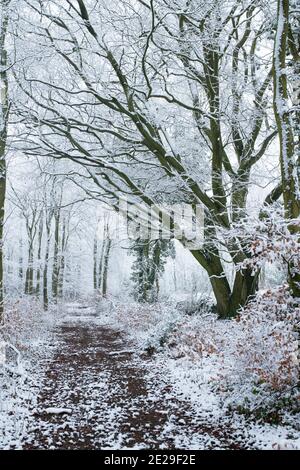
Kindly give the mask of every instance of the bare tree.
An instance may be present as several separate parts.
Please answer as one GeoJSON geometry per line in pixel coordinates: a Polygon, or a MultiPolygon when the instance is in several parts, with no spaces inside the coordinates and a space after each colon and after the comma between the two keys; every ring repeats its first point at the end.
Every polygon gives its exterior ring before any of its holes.
{"type": "Polygon", "coordinates": [[[96,233],[94,240],[94,274],[93,272],[94,280],[94,289],[98,291],[105,298],[107,294],[108,282],[108,274],[109,262],[110,254],[112,246],[112,240],[110,232],[109,219],[110,218],[104,217],[98,221],[96,233]],[[101,240],[100,243],[99,236],[99,224],[100,226],[102,221],[103,229],[101,240]]]}
{"type": "Polygon", "coordinates": [[[44,224],[43,215],[41,215],[40,220],[38,231],[38,238],[37,259],[37,266],[36,281],[36,285],[35,292],[38,297],[41,291],[42,267],[42,244],[43,238],[44,224]]]}
{"type": "Polygon", "coordinates": [[[8,127],[10,107],[8,79],[8,70],[9,64],[6,46],[6,39],[8,30],[9,16],[9,8],[10,0],[1,0],[0,5],[0,323],[2,322],[3,312],[3,259],[3,230],[5,215],[6,176],[6,160],[5,160],[7,148],[8,127]]]}
{"type": "Polygon", "coordinates": [[[66,259],[66,255],[69,237],[69,229],[70,217],[70,213],[68,214],[63,216],[63,219],[61,233],[61,239],[60,254],[59,263],[58,286],[58,297],[62,299],[64,292],[64,283],[65,273],[66,259]]]}
{"type": "MultiPolygon", "coordinates": [[[[202,249],[190,249],[191,253],[209,275],[220,315],[224,317],[232,315],[255,293],[258,285],[258,275],[253,275],[252,270],[238,267],[252,254],[249,245],[236,236],[224,238],[222,234],[248,217],[247,205],[252,169],[264,156],[277,131],[271,117],[272,54],[259,54],[260,46],[266,47],[274,15],[264,8],[264,2],[179,1],[175,3],[167,0],[138,1],[136,10],[122,2],[113,10],[103,2],[93,3],[87,0],[77,0],[76,6],[68,1],[42,3],[31,0],[32,16],[45,19],[34,26],[38,37],[43,37],[43,47],[52,52],[52,61],[63,61],[66,69],[56,68],[48,80],[40,71],[20,74],[16,78],[21,89],[30,102],[23,100],[18,113],[25,118],[31,134],[26,151],[28,155],[42,155],[75,161],[84,167],[90,180],[98,190],[98,197],[108,197],[113,207],[121,194],[130,195],[133,201],[141,201],[148,205],[157,205],[161,200],[161,192],[168,202],[187,202],[194,206],[201,203],[205,209],[205,241],[202,249]],[[228,258],[237,268],[232,283],[226,271],[228,258]],[[111,22],[118,25],[111,34],[111,22]]],[[[281,185],[266,200],[271,201],[281,196],[281,185]]]]}
{"type": "MultiPolygon", "coordinates": [[[[299,174],[300,159],[299,144],[299,87],[296,78],[299,73],[300,55],[299,30],[293,31],[290,13],[290,3],[295,3],[288,0],[278,0],[277,21],[276,35],[274,46],[274,108],[279,135],[280,147],[280,160],[284,206],[286,217],[289,222],[289,226],[291,233],[300,233],[300,226],[299,222],[300,210],[300,197],[299,174]],[[290,73],[292,76],[296,98],[292,109],[290,105],[290,95],[288,87],[288,72],[287,55],[291,52],[292,60],[292,65],[290,73]]],[[[288,278],[290,287],[295,297],[300,297],[300,273],[297,268],[298,260],[291,259],[289,263],[289,274],[288,278]]],[[[298,28],[299,26],[300,10],[295,12],[298,17],[298,28]]]]}
{"type": "MultiPolygon", "coordinates": [[[[25,222],[27,238],[28,253],[27,258],[27,265],[25,275],[25,293],[30,295],[34,293],[34,266],[35,244],[37,235],[40,234],[41,227],[40,223],[42,215],[41,206],[36,194],[35,194],[30,191],[26,193],[19,191],[12,187],[12,193],[10,197],[10,201],[19,211],[20,216],[25,222]]],[[[41,253],[41,248],[39,245],[38,249],[38,260],[41,253]]],[[[39,239],[39,244],[42,242],[39,239]]]]}
{"type": "Polygon", "coordinates": [[[54,243],[53,258],[52,281],[52,295],[54,300],[56,300],[58,296],[59,285],[60,263],[60,252],[61,238],[60,240],[61,232],[61,208],[63,196],[63,185],[56,185],[56,196],[54,200],[55,205],[54,212],[54,243]]]}

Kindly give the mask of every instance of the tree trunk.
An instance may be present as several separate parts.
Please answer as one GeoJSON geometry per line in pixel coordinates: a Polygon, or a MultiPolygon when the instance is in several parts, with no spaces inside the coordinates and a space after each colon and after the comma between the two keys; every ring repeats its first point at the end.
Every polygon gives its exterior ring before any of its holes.
{"type": "Polygon", "coordinates": [[[33,257],[33,242],[31,239],[29,242],[28,255],[28,259],[26,272],[25,283],[25,294],[30,295],[34,294],[33,293],[33,279],[34,275],[33,264],[34,255],[33,257]]]}
{"type": "Polygon", "coordinates": [[[24,273],[23,266],[23,242],[22,238],[20,238],[19,245],[19,249],[20,253],[19,258],[19,277],[21,285],[21,290],[23,287],[23,277],[24,273]]]}
{"type": "Polygon", "coordinates": [[[234,316],[238,311],[241,307],[245,306],[252,296],[253,297],[255,295],[258,289],[259,275],[259,271],[253,275],[251,269],[247,269],[240,271],[236,272],[234,283],[231,294],[230,299],[230,305],[229,312],[230,316],[234,316]]]}
{"type": "Polygon", "coordinates": [[[1,0],[0,7],[0,324],[2,323],[4,310],[4,279],[3,256],[3,232],[5,216],[6,177],[6,155],[7,133],[10,106],[8,94],[8,83],[7,70],[8,66],[7,53],[5,46],[8,26],[8,19],[9,17],[8,8],[10,0],[1,0]]]}
{"type": "Polygon", "coordinates": [[[93,259],[93,283],[94,291],[96,291],[98,287],[98,244],[97,235],[96,233],[94,240],[93,259]]]}
{"type": "MultiPolygon", "coordinates": [[[[289,223],[289,229],[292,234],[300,233],[300,225],[294,222],[300,216],[299,185],[297,178],[297,161],[295,147],[295,140],[292,115],[288,102],[289,98],[287,74],[287,63],[286,58],[289,42],[289,0],[278,0],[277,22],[277,26],[274,49],[274,65],[273,69],[274,87],[274,111],[279,134],[280,148],[280,159],[282,186],[285,212],[286,219],[289,223]]],[[[289,263],[288,270],[288,280],[291,292],[296,297],[300,297],[300,273],[296,266],[298,260],[293,260],[289,263]]],[[[290,41],[290,46],[292,50],[292,41],[290,41]]]]}
{"type": "Polygon", "coordinates": [[[65,260],[67,244],[68,237],[67,234],[67,223],[65,217],[62,226],[61,248],[60,263],[59,268],[58,289],[58,297],[62,299],[64,292],[64,284],[65,264],[65,260]]]}
{"type": "Polygon", "coordinates": [[[192,251],[192,254],[207,272],[209,276],[215,298],[217,303],[216,307],[220,318],[227,318],[234,317],[240,308],[246,305],[248,301],[256,292],[258,288],[258,283],[259,273],[252,277],[252,272],[249,270],[245,270],[236,272],[232,288],[231,288],[216,249],[213,252],[213,248],[211,246],[209,255],[205,256],[204,252],[200,251],[192,251]]]}
{"type": "Polygon", "coordinates": [[[60,218],[60,209],[58,209],[55,214],[54,221],[55,221],[54,240],[53,262],[52,281],[52,293],[54,301],[56,301],[58,293],[58,286],[59,270],[60,266],[59,261],[59,244],[60,218]]]}
{"type": "Polygon", "coordinates": [[[109,259],[111,247],[112,240],[108,239],[106,245],[104,260],[103,267],[103,274],[102,293],[103,297],[105,298],[107,294],[107,289],[108,271],[109,259]]]}
{"type": "Polygon", "coordinates": [[[65,255],[64,253],[61,257],[60,264],[59,278],[58,287],[58,296],[59,298],[63,298],[64,296],[64,285],[65,267],[65,255]]]}
{"type": "Polygon", "coordinates": [[[104,261],[106,246],[108,233],[107,232],[107,227],[105,226],[104,225],[103,236],[101,251],[99,261],[97,277],[98,281],[97,280],[97,285],[99,292],[103,292],[103,277],[104,265],[104,261]]]}
{"type": "Polygon", "coordinates": [[[43,300],[44,310],[48,310],[49,303],[48,286],[48,266],[49,262],[50,242],[50,227],[47,227],[47,238],[45,252],[44,266],[43,275],[43,300]]]}
{"type": "Polygon", "coordinates": [[[37,263],[38,263],[36,279],[36,287],[35,292],[36,290],[36,295],[39,296],[41,289],[41,260],[42,248],[43,228],[43,219],[41,216],[40,221],[39,231],[38,238],[38,244],[37,263]]]}
{"type": "Polygon", "coordinates": [[[150,271],[148,280],[149,282],[149,291],[151,288],[152,294],[152,301],[156,301],[158,300],[159,288],[159,267],[161,255],[161,247],[160,240],[158,240],[155,244],[154,251],[153,249],[153,254],[150,266],[150,271]],[[155,287],[155,292],[154,290],[155,287]]]}

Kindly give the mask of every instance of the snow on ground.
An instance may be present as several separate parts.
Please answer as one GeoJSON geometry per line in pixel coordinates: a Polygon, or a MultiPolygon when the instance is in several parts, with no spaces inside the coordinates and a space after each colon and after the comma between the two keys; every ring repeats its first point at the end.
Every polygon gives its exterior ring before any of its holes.
{"type": "MultiPolygon", "coordinates": [[[[243,387],[241,377],[243,373],[236,368],[241,365],[233,355],[228,357],[223,353],[219,357],[215,354],[220,338],[229,338],[231,351],[237,348],[241,337],[242,330],[240,324],[227,321],[219,323],[214,316],[204,311],[203,315],[187,316],[176,310],[175,304],[144,306],[132,303],[125,308],[121,305],[115,305],[108,313],[102,310],[101,316],[104,323],[108,321],[117,328],[127,331],[128,335],[133,339],[141,350],[155,351],[153,358],[155,365],[154,370],[161,370],[160,375],[166,377],[174,395],[190,402],[197,420],[212,425],[217,422],[223,429],[229,425],[235,432],[237,442],[248,440],[250,447],[262,449],[300,449],[300,415],[299,411],[293,414],[287,413],[282,420],[284,424],[270,424],[245,418],[242,414],[227,410],[238,402],[248,398],[247,393],[253,399],[248,383],[243,387]],[[235,385],[228,397],[228,391],[216,386],[220,381],[227,385],[226,372],[231,380],[235,377],[235,385]],[[176,341],[177,330],[187,329],[186,337],[176,341]],[[201,337],[201,352],[195,339],[201,337]]],[[[208,446],[207,441],[202,435],[185,436],[178,434],[177,441],[182,446],[184,442],[189,448],[202,448],[201,442],[208,446]]],[[[150,372],[148,379],[149,384],[154,381],[156,375],[150,372]]],[[[262,400],[267,399],[262,395],[262,400]]]]}
{"type": "Polygon", "coordinates": [[[172,384],[175,395],[190,401],[194,411],[199,420],[206,422],[209,425],[216,423],[222,428],[230,427],[233,431],[236,442],[248,442],[251,448],[262,449],[271,449],[279,447],[281,448],[300,449],[300,428],[289,426],[271,425],[266,423],[259,424],[246,419],[241,415],[235,412],[227,412],[223,405],[222,396],[217,394],[213,391],[210,383],[211,371],[205,368],[199,370],[199,365],[193,365],[187,361],[183,361],[166,358],[163,353],[157,360],[164,374],[167,374],[168,379],[172,384]]]}
{"type": "Polygon", "coordinates": [[[223,377],[235,370],[229,357],[217,357],[218,340],[213,336],[233,335],[231,322],[216,323],[215,318],[205,312],[200,315],[187,315],[173,304],[141,305],[133,303],[126,305],[110,300],[93,303],[75,303],[62,305],[53,313],[36,322],[34,335],[23,327],[23,332],[15,343],[22,351],[19,376],[15,373],[9,381],[2,376],[1,393],[2,398],[0,448],[51,449],[63,448],[70,449],[130,449],[153,448],[210,449],[300,449],[299,419],[296,414],[292,423],[290,414],[286,418],[286,424],[279,425],[254,422],[228,408],[228,392],[215,384],[226,382],[223,377]],[[25,344],[32,345],[25,354],[25,344]],[[32,336],[37,340],[30,344],[32,336]],[[195,342],[195,336],[201,339],[195,342]]]}
{"type": "Polygon", "coordinates": [[[0,329],[0,339],[5,357],[5,362],[1,360],[0,369],[0,449],[21,449],[22,441],[27,432],[28,421],[33,407],[34,408],[41,383],[42,375],[41,364],[46,364],[55,348],[51,333],[55,318],[52,314],[47,315],[41,311],[40,305],[31,300],[23,299],[7,307],[7,320],[5,326],[0,329]],[[37,367],[40,372],[37,374],[37,367]]]}

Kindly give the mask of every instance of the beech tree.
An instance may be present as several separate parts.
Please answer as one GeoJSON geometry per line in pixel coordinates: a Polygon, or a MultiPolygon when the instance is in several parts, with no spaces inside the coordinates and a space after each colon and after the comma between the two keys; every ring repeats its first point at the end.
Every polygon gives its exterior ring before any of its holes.
{"type": "MultiPolygon", "coordinates": [[[[95,184],[95,197],[108,197],[113,207],[121,194],[130,195],[131,200],[154,206],[163,202],[202,204],[205,209],[205,240],[202,248],[190,249],[191,253],[209,275],[220,315],[224,317],[235,314],[257,290],[258,278],[250,269],[237,270],[231,281],[225,268],[229,261],[238,267],[249,255],[249,247],[237,236],[223,238],[222,234],[248,216],[247,204],[253,168],[265,155],[278,130],[271,117],[272,57],[272,43],[269,38],[276,12],[274,1],[267,7],[260,1],[209,2],[199,1],[138,0],[134,6],[119,0],[113,9],[104,2],[92,2],[88,0],[43,2],[27,0],[29,15],[24,24],[17,42],[20,50],[29,36],[36,37],[35,49],[39,50],[38,66],[25,67],[15,77],[23,94],[17,110],[28,133],[25,152],[29,155],[40,155],[72,160],[85,168],[87,178],[95,184]]],[[[272,190],[266,201],[272,202],[281,195],[281,185],[272,190]]]]}
{"type": "Polygon", "coordinates": [[[94,240],[94,252],[93,267],[94,265],[93,278],[94,290],[99,292],[100,295],[105,298],[107,294],[108,280],[108,271],[110,254],[112,246],[112,237],[110,233],[109,221],[109,217],[104,217],[98,221],[97,228],[94,240]],[[101,240],[101,242],[99,238],[99,224],[103,225],[101,240]]]}
{"type": "Polygon", "coordinates": [[[9,61],[6,46],[6,41],[10,14],[9,11],[10,0],[1,0],[0,5],[0,323],[2,322],[4,297],[3,292],[3,239],[3,232],[5,216],[6,175],[6,158],[8,134],[8,127],[10,107],[9,95],[8,76],[9,61]]]}
{"type": "MultiPolygon", "coordinates": [[[[25,168],[30,174],[31,178],[30,182],[24,181],[24,170],[19,174],[14,173],[14,185],[10,177],[7,197],[8,205],[8,212],[14,214],[14,218],[8,229],[8,247],[16,261],[18,268],[18,276],[21,280],[22,285],[21,296],[23,289],[23,270],[25,279],[24,288],[24,294],[43,299],[44,307],[48,308],[49,300],[55,302],[59,298],[63,298],[63,290],[65,273],[66,255],[70,232],[70,221],[74,213],[74,206],[76,206],[76,201],[71,192],[66,199],[63,189],[67,184],[67,180],[64,175],[63,179],[55,173],[55,161],[43,161],[43,166],[35,159],[31,162],[27,162],[25,168]],[[10,241],[13,236],[13,226],[17,221],[21,239],[18,239],[18,244],[14,244],[10,241]],[[26,246],[26,255],[23,260],[23,245],[26,246]]],[[[7,270],[11,268],[13,261],[7,260],[7,270]]]]}
{"type": "MultiPolygon", "coordinates": [[[[300,3],[296,1],[278,0],[277,21],[276,35],[274,46],[274,108],[279,135],[280,147],[280,160],[283,196],[285,212],[291,234],[299,233],[300,238],[300,194],[299,177],[300,157],[299,138],[300,134],[299,121],[300,112],[299,89],[300,55],[299,29],[300,21],[300,3]],[[289,89],[289,80],[292,84],[293,95],[292,98],[289,89]],[[288,67],[287,55],[289,55],[291,59],[288,67]]],[[[295,297],[300,297],[300,275],[297,258],[292,257],[289,263],[289,271],[288,280],[292,292],[295,297]]]]}

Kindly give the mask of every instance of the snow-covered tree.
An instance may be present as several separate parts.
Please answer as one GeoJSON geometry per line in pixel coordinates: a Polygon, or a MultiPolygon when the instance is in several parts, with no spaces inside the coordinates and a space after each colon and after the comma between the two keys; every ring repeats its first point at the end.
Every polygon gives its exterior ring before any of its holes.
{"type": "MultiPolygon", "coordinates": [[[[138,1],[134,7],[122,1],[117,2],[112,9],[106,2],[92,2],[88,0],[40,2],[29,0],[29,19],[24,23],[17,41],[20,51],[29,36],[37,39],[32,43],[38,58],[36,65],[30,61],[16,77],[23,94],[18,109],[28,133],[26,153],[72,160],[83,166],[98,191],[98,197],[109,197],[112,207],[122,193],[130,194],[133,201],[142,201],[146,204],[177,203],[203,204],[205,210],[206,238],[202,249],[190,249],[191,253],[210,276],[220,315],[233,315],[257,289],[257,279],[248,271],[237,271],[232,283],[228,277],[225,268],[229,257],[235,265],[247,257],[247,248],[233,237],[226,245],[220,238],[219,228],[228,228],[246,214],[252,170],[263,157],[277,132],[271,117],[270,89],[272,81],[272,42],[268,39],[276,13],[274,1],[266,9],[264,2],[182,1],[138,1]]],[[[281,193],[274,191],[269,198],[281,193]]]]}
{"type": "Polygon", "coordinates": [[[169,257],[175,258],[175,250],[173,242],[169,240],[138,240],[133,241],[133,245],[130,251],[134,255],[135,259],[132,266],[131,278],[134,287],[133,294],[135,299],[140,302],[154,302],[158,300],[159,290],[159,280],[164,271],[166,262],[169,257]]]}
{"type": "Polygon", "coordinates": [[[6,43],[10,14],[10,0],[1,0],[0,5],[0,323],[2,322],[3,308],[3,236],[3,231],[5,216],[6,175],[6,159],[9,116],[10,108],[8,77],[8,69],[10,65],[6,47],[6,43]]]}
{"type": "MultiPolygon", "coordinates": [[[[300,15],[299,8],[299,2],[291,2],[288,0],[278,0],[277,24],[274,48],[274,107],[280,142],[280,160],[282,183],[282,188],[285,211],[287,220],[291,233],[298,233],[300,237],[300,228],[299,219],[300,215],[299,156],[299,105],[298,98],[299,90],[297,77],[299,73],[299,19],[300,15]],[[297,96],[290,100],[288,74],[291,74],[293,93],[297,96]],[[291,56],[291,67],[289,72],[287,58],[289,53],[291,56]],[[293,22],[290,10],[291,5],[294,5],[293,22]]],[[[300,297],[300,273],[299,266],[292,261],[289,267],[289,283],[294,296],[300,297]]]]}

